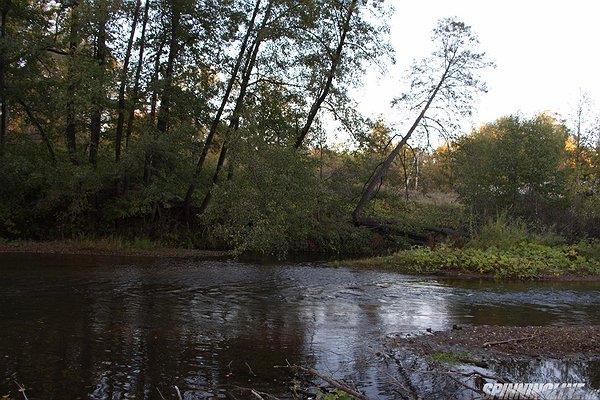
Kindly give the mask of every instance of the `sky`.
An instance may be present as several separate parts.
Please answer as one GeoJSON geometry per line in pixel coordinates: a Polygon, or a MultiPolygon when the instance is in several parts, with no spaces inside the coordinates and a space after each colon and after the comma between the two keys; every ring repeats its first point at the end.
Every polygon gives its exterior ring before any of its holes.
{"type": "Polygon", "coordinates": [[[391,0],[397,10],[389,22],[391,29],[391,42],[396,51],[397,65],[390,66],[387,74],[382,76],[373,69],[367,75],[359,96],[362,100],[359,104],[359,111],[374,117],[380,115],[387,121],[394,121],[394,111],[390,109],[390,99],[400,94],[401,86],[399,82],[413,59],[420,59],[428,55],[432,48],[430,40],[432,29],[440,18],[454,16],[471,26],[474,32],[479,36],[481,47],[496,64],[496,68],[484,74],[489,90],[478,99],[473,119],[463,124],[463,129],[469,130],[502,116],[519,113],[527,118],[544,111],[557,112],[564,118],[573,112],[582,91],[586,91],[594,101],[596,108],[600,114],[600,2],[593,0],[571,0],[567,1],[549,0],[507,0],[503,1],[467,0],[417,0],[410,2],[391,0]]]}

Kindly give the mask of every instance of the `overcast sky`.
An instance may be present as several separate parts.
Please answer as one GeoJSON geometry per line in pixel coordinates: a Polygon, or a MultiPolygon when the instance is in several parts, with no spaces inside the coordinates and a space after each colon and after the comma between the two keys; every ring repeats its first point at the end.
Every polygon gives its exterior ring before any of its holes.
{"type": "Polygon", "coordinates": [[[397,80],[406,70],[412,59],[425,57],[431,49],[430,43],[431,31],[440,18],[455,16],[472,27],[480,39],[481,47],[498,66],[485,75],[489,92],[481,96],[477,105],[478,110],[472,122],[473,126],[492,121],[501,116],[519,112],[526,116],[532,116],[541,111],[547,110],[560,113],[564,118],[573,109],[579,97],[580,90],[586,90],[595,102],[596,110],[600,110],[600,2],[580,0],[561,1],[551,0],[512,0],[498,1],[454,0],[417,0],[410,2],[394,0],[396,11],[390,23],[392,43],[396,50],[397,65],[390,67],[389,75],[381,76],[371,73],[367,77],[360,109],[368,115],[376,116],[380,114],[387,120],[394,120],[393,112],[389,108],[389,102],[401,90],[397,80]]]}

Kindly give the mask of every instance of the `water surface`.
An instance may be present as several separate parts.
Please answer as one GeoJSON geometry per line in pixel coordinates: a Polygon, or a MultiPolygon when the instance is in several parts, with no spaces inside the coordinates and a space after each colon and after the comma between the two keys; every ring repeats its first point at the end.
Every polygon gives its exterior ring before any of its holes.
{"type": "MultiPolygon", "coordinates": [[[[251,387],[283,396],[290,384],[290,370],[273,368],[287,363],[313,367],[324,373],[353,381],[373,398],[394,398],[387,379],[372,366],[379,362],[378,354],[386,337],[449,328],[456,324],[525,325],[600,325],[600,283],[499,283],[491,281],[448,280],[350,268],[331,268],[309,263],[274,265],[200,260],[9,254],[0,254],[0,396],[7,394],[17,398],[15,381],[25,385],[29,399],[89,398],[94,399],[160,399],[159,389],[167,398],[175,398],[174,385],[179,387],[185,399],[218,398],[234,386],[251,387]]],[[[582,372],[576,378],[600,387],[598,374],[582,372]]],[[[589,372],[593,367],[579,365],[575,367],[589,372]]],[[[554,370],[566,369],[569,375],[569,367],[559,364],[554,370]]]]}

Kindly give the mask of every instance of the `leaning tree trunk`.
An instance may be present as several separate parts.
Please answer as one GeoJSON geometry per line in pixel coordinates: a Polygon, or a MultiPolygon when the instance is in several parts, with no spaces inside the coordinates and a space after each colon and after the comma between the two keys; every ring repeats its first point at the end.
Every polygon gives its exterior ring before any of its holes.
{"type": "Polygon", "coordinates": [[[136,68],[130,105],[129,106],[129,113],[126,130],[125,143],[126,149],[129,145],[130,139],[133,129],[133,124],[136,106],[139,99],[140,82],[143,65],[143,60],[146,42],[146,30],[150,5],[150,0],[146,0],[142,25],[142,29],[140,39],[140,46],[138,56],[138,62],[136,68]]]}
{"type": "Polygon", "coordinates": [[[192,179],[192,182],[189,186],[184,199],[184,207],[185,219],[189,224],[190,218],[190,212],[191,200],[196,187],[196,182],[202,171],[204,163],[220,122],[222,115],[227,104],[240,69],[247,47],[249,39],[253,31],[256,17],[259,11],[261,0],[257,0],[249,25],[241,45],[240,50],[218,110],[212,121],[211,126],[206,138],[192,179]]]}
{"type": "MultiPolygon", "coordinates": [[[[154,69],[150,84],[152,91],[152,93],[150,102],[149,127],[154,129],[154,123],[156,115],[156,110],[158,99],[158,89],[157,85],[160,73],[160,60],[162,53],[163,47],[165,44],[166,38],[162,38],[164,39],[159,43],[159,47],[155,56],[154,69]]],[[[144,167],[143,180],[145,185],[149,185],[151,174],[152,154],[146,153],[144,159],[144,167]]]]}
{"type": "Polygon", "coordinates": [[[94,88],[93,103],[93,110],[91,114],[90,125],[90,145],[89,162],[95,167],[97,164],[98,149],[101,135],[101,121],[102,107],[105,101],[104,87],[105,73],[104,68],[105,68],[107,52],[106,41],[106,27],[107,17],[106,10],[100,10],[102,15],[98,25],[98,30],[96,51],[95,58],[99,69],[97,73],[98,78],[97,83],[98,87],[94,88]]]}
{"type": "Polygon", "coordinates": [[[157,123],[157,127],[159,131],[164,132],[168,130],[171,102],[171,90],[175,60],[176,60],[179,48],[178,43],[179,27],[181,18],[181,9],[177,2],[173,2],[171,22],[171,29],[169,51],[165,73],[165,81],[163,89],[157,123]]]}
{"type": "Polygon", "coordinates": [[[355,223],[361,225],[373,225],[373,219],[363,217],[363,213],[364,209],[372,197],[376,188],[400,152],[402,148],[410,138],[421,122],[446,79],[450,68],[450,63],[449,63],[438,83],[430,95],[427,102],[423,107],[420,113],[406,134],[395,147],[384,161],[375,171],[368,182],[355,209],[352,214],[355,223]]]}
{"type": "Polygon", "coordinates": [[[56,156],[51,142],[49,136],[39,121],[34,115],[31,109],[22,99],[18,98],[17,101],[21,106],[24,110],[26,114],[31,122],[37,129],[41,137],[47,148],[50,158],[55,165],[57,162],[56,156]]]}
{"type": "Polygon", "coordinates": [[[157,87],[160,74],[160,65],[163,48],[165,44],[166,38],[163,38],[159,44],[154,60],[154,67],[148,90],[152,91],[150,102],[149,127],[153,127],[155,122],[156,116],[156,110],[158,99],[158,87],[157,87]]]}
{"type": "Polygon", "coordinates": [[[263,34],[265,27],[269,20],[270,16],[272,3],[269,2],[255,40],[249,54],[243,70],[243,77],[240,86],[240,91],[230,121],[228,128],[225,134],[224,140],[216,167],[213,176],[212,182],[206,193],[199,210],[199,214],[203,214],[211,200],[213,187],[218,181],[219,174],[223,167],[228,150],[228,141],[232,133],[239,129],[241,113],[244,105],[246,95],[249,85],[252,72],[254,68],[261,44],[264,39],[263,34]]]}
{"type": "Polygon", "coordinates": [[[73,3],[71,11],[71,24],[69,36],[69,45],[67,75],[68,82],[66,90],[66,96],[67,100],[66,107],[66,138],[69,157],[72,163],[77,163],[76,153],[77,149],[76,140],[77,130],[76,132],[75,100],[77,80],[75,76],[75,55],[78,45],[78,23],[78,7],[77,3],[73,3]]]}
{"type": "Polygon", "coordinates": [[[340,38],[338,44],[331,61],[331,65],[324,85],[320,94],[315,100],[311,107],[306,121],[297,136],[294,146],[297,150],[301,146],[311,127],[320,109],[322,104],[326,99],[331,89],[336,72],[341,62],[342,52],[346,43],[346,38],[348,33],[351,29],[351,20],[357,6],[357,0],[352,0],[349,6],[340,34],[340,38]]]}
{"type": "Polygon", "coordinates": [[[135,35],[141,2],[141,0],[137,0],[134,12],[130,34],[127,45],[121,76],[121,80],[119,89],[118,104],[118,113],[116,130],[115,149],[115,161],[117,162],[120,160],[125,116],[125,93],[127,85],[127,79],[131,54],[135,35]]]}
{"type": "MultiPolygon", "coordinates": [[[[8,122],[8,111],[6,91],[5,62],[5,53],[0,54],[0,155],[2,155],[4,151],[7,136],[8,122]]],[[[7,19],[10,3],[8,0],[3,6],[1,10],[0,29],[0,41],[4,43],[6,36],[6,27],[7,19]]]]}

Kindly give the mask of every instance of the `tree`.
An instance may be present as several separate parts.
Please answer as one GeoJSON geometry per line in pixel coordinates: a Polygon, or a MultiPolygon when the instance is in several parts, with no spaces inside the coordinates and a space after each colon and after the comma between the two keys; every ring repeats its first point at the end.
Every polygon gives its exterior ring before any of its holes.
{"type": "Polygon", "coordinates": [[[361,73],[366,63],[390,53],[382,36],[386,33],[385,24],[373,25],[363,13],[382,7],[380,3],[368,6],[356,1],[321,0],[313,2],[269,1],[258,9],[261,2],[256,2],[250,21],[243,23],[245,34],[236,44],[238,57],[231,61],[232,67],[219,108],[212,122],[204,143],[193,180],[187,191],[184,202],[185,214],[188,221],[193,194],[218,127],[222,124],[221,119],[225,118],[229,120],[227,128],[223,129],[224,137],[212,181],[206,190],[200,213],[206,208],[213,187],[229,153],[229,177],[233,171],[231,144],[236,140],[243,123],[240,118],[247,106],[248,101],[270,103],[271,99],[259,96],[270,92],[259,89],[259,85],[270,85],[274,92],[286,91],[288,100],[293,99],[293,103],[288,106],[296,112],[289,113],[294,130],[279,133],[281,137],[288,136],[287,140],[296,149],[300,147],[318,119],[318,114],[325,106],[335,112],[332,97],[345,98],[345,85],[361,73]],[[258,10],[261,16],[261,23],[254,24],[258,10]]]}
{"type": "Polygon", "coordinates": [[[6,31],[7,33],[6,26],[8,17],[8,13],[12,2],[7,0],[3,4],[0,9],[0,157],[4,150],[7,133],[8,119],[7,112],[8,114],[8,109],[6,91],[6,64],[5,53],[6,31]]]}
{"type": "Polygon", "coordinates": [[[110,4],[105,0],[99,0],[94,4],[94,8],[92,12],[94,31],[93,35],[95,44],[93,57],[95,61],[93,67],[92,78],[93,86],[91,96],[92,107],[90,118],[90,138],[89,161],[94,167],[97,165],[98,151],[102,129],[102,114],[107,101],[106,95],[107,77],[107,61],[110,56],[107,44],[108,39],[107,34],[107,27],[110,10],[109,11],[110,4]]]}
{"type": "Polygon", "coordinates": [[[319,111],[321,106],[326,99],[333,85],[333,80],[342,61],[342,53],[346,44],[346,39],[351,28],[352,18],[356,11],[357,7],[357,0],[351,0],[347,8],[339,30],[339,39],[336,48],[330,55],[330,66],[325,76],[325,79],[320,88],[318,95],[312,103],[305,122],[298,134],[295,141],[294,147],[299,148],[302,144],[310,129],[319,111]]]}
{"type": "Polygon", "coordinates": [[[486,90],[485,84],[479,79],[478,71],[493,66],[484,53],[478,50],[479,40],[468,26],[454,18],[441,19],[433,32],[433,39],[437,47],[430,57],[413,64],[410,77],[411,91],[394,101],[401,104],[418,113],[411,126],[391,152],[375,171],[367,183],[357,205],[352,214],[355,224],[375,225],[379,222],[363,217],[363,212],[383,177],[408,141],[416,131],[423,130],[428,134],[434,131],[445,135],[456,116],[467,115],[471,113],[473,99],[475,94],[486,90]]]}
{"type": "MultiPolygon", "coordinates": [[[[186,222],[190,223],[190,211],[192,196],[196,188],[196,182],[202,171],[209,150],[212,144],[221,120],[224,111],[229,101],[235,82],[239,79],[240,70],[246,54],[251,36],[254,34],[256,18],[260,10],[261,0],[256,0],[256,2],[250,19],[247,24],[246,31],[244,35],[236,58],[218,109],[212,120],[209,130],[203,144],[202,149],[195,170],[192,181],[188,187],[184,200],[184,211],[186,222]]],[[[243,99],[250,75],[248,70],[250,66],[247,64],[245,76],[247,76],[245,88],[238,96],[238,104],[240,108],[243,103],[243,99]]],[[[257,53],[260,44],[258,35],[259,31],[255,40],[252,44],[253,52],[257,53]]],[[[222,165],[226,153],[225,149],[220,157],[220,164],[222,165]]],[[[207,202],[210,196],[210,188],[205,197],[203,204],[207,202]]],[[[218,166],[213,179],[215,183],[220,167],[218,166]]],[[[266,25],[267,20],[263,18],[262,26],[266,25]]],[[[270,2],[268,8],[270,9],[270,2]]]]}
{"type": "Polygon", "coordinates": [[[69,25],[69,29],[67,70],[66,77],[68,81],[66,93],[66,108],[65,112],[66,116],[66,139],[70,160],[74,163],[76,163],[77,140],[76,111],[75,99],[78,83],[76,76],[76,61],[75,59],[80,40],[81,19],[79,15],[81,6],[74,1],[70,6],[69,25]]]}
{"type": "Polygon", "coordinates": [[[572,195],[577,196],[588,191],[588,178],[590,174],[591,161],[594,150],[600,143],[600,116],[595,114],[593,110],[594,107],[592,98],[585,92],[581,92],[574,110],[568,118],[567,123],[570,129],[570,134],[568,146],[570,161],[570,165],[572,169],[571,177],[570,190],[572,195]]]}
{"type": "Polygon", "coordinates": [[[560,200],[564,192],[564,176],[561,172],[566,155],[565,148],[567,137],[567,128],[549,115],[541,114],[531,119],[523,119],[517,116],[503,117],[493,123],[487,124],[456,142],[456,147],[452,154],[455,189],[463,201],[472,207],[479,214],[492,215],[504,211],[534,219],[543,211],[543,206],[551,202],[560,200]]]}
{"type": "MultiPolygon", "coordinates": [[[[120,81],[118,100],[118,113],[115,140],[115,161],[120,162],[122,143],[125,116],[125,99],[129,65],[132,52],[141,3],[141,0],[136,0],[135,7],[133,14],[131,28],[124,59],[120,81]]],[[[142,56],[140,60],[141,62],[143,55],[143,51],[145,36],[145,30],[148,17],[148,0],[145,1],[144,14],[141,43],[140,45],[142,56]]],[[[136,71],[136,82],[139,82],[139,78],[136,71]]]]}

